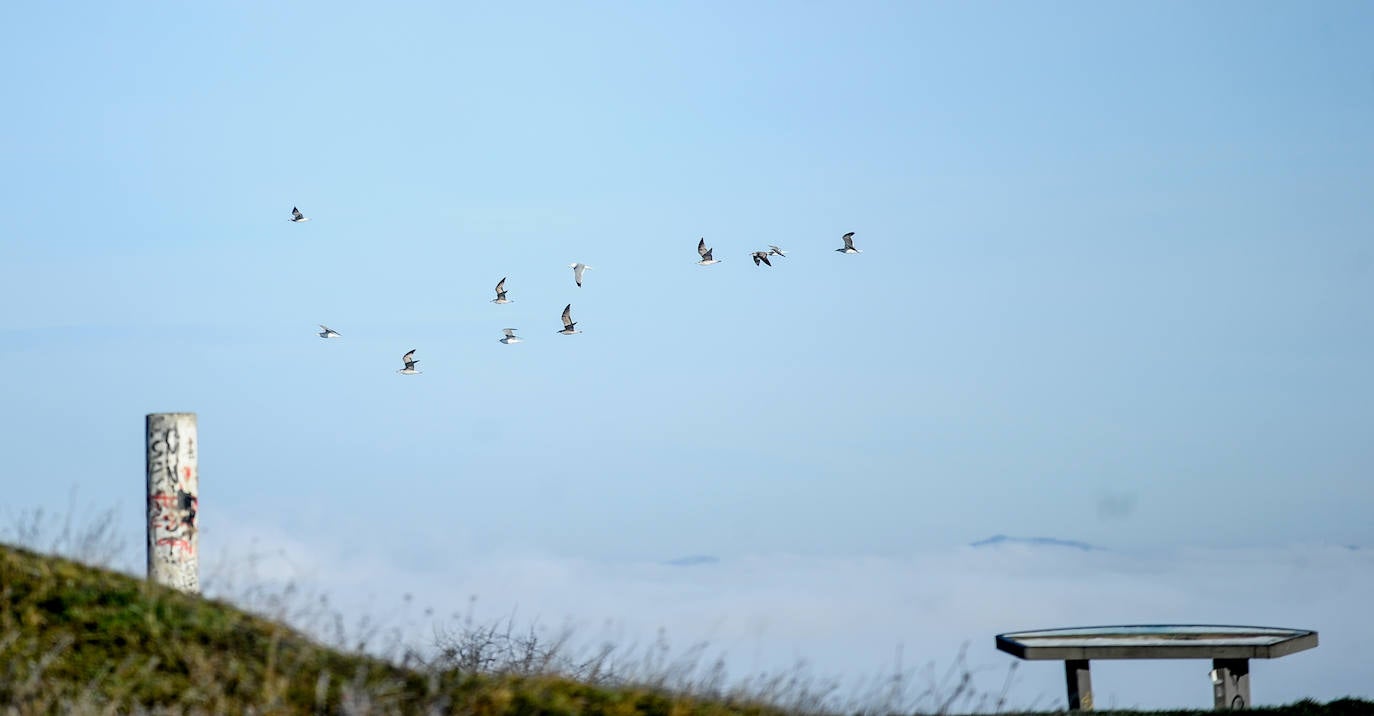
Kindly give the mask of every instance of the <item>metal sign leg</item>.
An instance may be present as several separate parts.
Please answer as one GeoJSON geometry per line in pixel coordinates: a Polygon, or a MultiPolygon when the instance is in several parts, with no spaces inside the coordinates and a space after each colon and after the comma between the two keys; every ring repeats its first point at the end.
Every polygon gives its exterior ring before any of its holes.
{"type": "Polygon", "coordinates": [[[1249,707],[1251,702],[1248,659],[1214,659],[1211,675],[1214,693],[1214,709],[1221,710],[1244,709],[1249,707]]]}
{"type": "Polygon", "coordinates": [[[1089,711],[1093,710],[1093,702],[1089,664],[1089,660],[1065,660],[1065,668],[1068,706],[1068,710],[1089,711]]]}

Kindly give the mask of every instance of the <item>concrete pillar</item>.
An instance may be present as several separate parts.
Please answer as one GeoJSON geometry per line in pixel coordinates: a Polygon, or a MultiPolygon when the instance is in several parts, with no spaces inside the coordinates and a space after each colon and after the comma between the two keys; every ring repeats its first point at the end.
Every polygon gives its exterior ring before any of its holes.
{"type": "Polygon", "coordinates": [[[1251,704],[1248,659],[1214,659],[1211,674],[1214,690],[1214,708],[1218,710],[1247,709],[1251,704]]]}
{"type": "Polygon", "coordinates": [[[192,413],[147,414],[145,424],[147,487],[147,574],[149,580],[190,593],[198,593],[198,455],[196,415],[192,413]]]}
{"type": "Polygon", "coordinates": [[[1065,668],[1068,706],[1068,710],[1085,711],[1093,711],[1093,702],[1089,661],[1085,660],[1065,660],[1065,668]]]}

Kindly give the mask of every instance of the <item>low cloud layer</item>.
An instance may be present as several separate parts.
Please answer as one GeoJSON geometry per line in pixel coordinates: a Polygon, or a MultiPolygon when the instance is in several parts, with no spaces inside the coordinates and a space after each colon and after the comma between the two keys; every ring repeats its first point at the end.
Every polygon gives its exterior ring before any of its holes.
{"type": "MultiPolygon", "coordinates": [[[[1321,643],[1316,649],[1275,660],[1251,662],[1252,691],[1256,704],[1284,703],[1303,698],[1374,697],[1374,662],[1366,656],[1374,631],[1367,596],[1374,593],[1374,551],[1337,546],[1296,546],[1280,549],[1176,549],[1138,554],[1011,543],[890,557],[719,554],[686,567],[662,561],[629,563],[520,555],[431,554],[424,561],[373,554],[344,554],[279,533],[258,532],[253,580],[295,583],[328,594],[333,605],[349,614],[400,618],[419,639],[430,634],[431,623],[471,617],[479,623],[513,617],[517,623],[573,628],[575,638],[588,645],[609,640],[623,647],[650,644],[661,631],[679,651],[704,641],[735,676],[787,670],[804,661],[814,675],[838,677],[847,689],[860,689],[900,667],[924,686],[940,682],[963,648],[980,692],[1000,692],[1014,658],[994,649],[994,634],[1029,629],[1124,623],[1212,623],[1318,629],[1321,643]]],[[[1209,661],[1125,661],[1092,663],[1096,702],[1103,707],[1210,707],[1209,661]]],[[[1063,674],[1060,662],[1025,662],[1017,668],[1008,694],[1010,706],[1063,706],[1063,674]]],[[[206,557],[223,565],[220,584],[249,553],[229,551],[206,557]]],[[[216,543],[249,544],[247,532],[217,539],[216,543]]]]}

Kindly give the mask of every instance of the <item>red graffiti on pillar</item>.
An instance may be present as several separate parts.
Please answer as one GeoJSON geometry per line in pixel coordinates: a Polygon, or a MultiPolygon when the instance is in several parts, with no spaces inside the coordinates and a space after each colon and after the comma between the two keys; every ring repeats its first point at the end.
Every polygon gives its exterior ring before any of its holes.
{"type": "Polygon", "coordinates": [[[156,540],[156,545],[168,547],[172,549],[178,549],[186,553],[193,553],[193,548],[188,540],[172,538],[161,538],[156,540]]]}

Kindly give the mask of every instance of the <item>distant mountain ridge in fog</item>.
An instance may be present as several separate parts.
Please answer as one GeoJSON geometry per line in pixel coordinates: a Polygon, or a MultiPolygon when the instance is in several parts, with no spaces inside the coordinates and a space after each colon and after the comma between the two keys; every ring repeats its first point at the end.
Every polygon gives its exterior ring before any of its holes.
{"type": "Polygon", "coordinates": [[[712,555],[689,555],[664,561],[663,564],[670,566],[695,566],[720,563],[720,559],[712,555]]]}
{"type": "Polygon", "coordinates": [[[990,547],[1007,544],[1018,544],[1022,545],[1060,547],[1078,549],[1084,551],[1093,551],[1103,549],[1084,542],[1046,537],[1011,537],[1003,534],[999,534],[985,539],[970,543],[970,546],[977,548],[990,547]]]}

